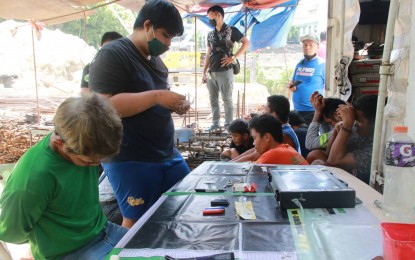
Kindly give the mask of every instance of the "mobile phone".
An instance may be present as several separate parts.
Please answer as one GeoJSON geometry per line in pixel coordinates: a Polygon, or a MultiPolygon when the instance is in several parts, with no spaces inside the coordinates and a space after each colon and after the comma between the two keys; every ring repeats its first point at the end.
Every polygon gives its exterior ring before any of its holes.
{"type": "Polygon", "coordinates": [[[224,199],[215,199],[211,200],[211,206],[228,206],[230,204],[229,201],[230,200],[224,199]]]}
{"type": "Polygon", "coordinates": [[[289,89],[290,88],[297,86],[303,82],[300,80],[298,80],[294,82],[290,85],[289,89]]]}

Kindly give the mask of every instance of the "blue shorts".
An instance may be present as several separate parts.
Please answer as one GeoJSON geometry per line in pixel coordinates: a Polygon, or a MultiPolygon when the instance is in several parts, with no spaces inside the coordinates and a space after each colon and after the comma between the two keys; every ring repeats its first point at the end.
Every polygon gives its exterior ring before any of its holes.
{"type": "Polygon", "coordinates": [[[175,153],[177,154],[172,160],[164,162],[144,162],[132,161],[122,162],[102,163],[104,170],[108,175],[109,180],[112,186],[123,216],[129,219],[137,220],[158,200],[160,196],[188,174],[190,170],[180,153],[176,149],[175,153]]]}

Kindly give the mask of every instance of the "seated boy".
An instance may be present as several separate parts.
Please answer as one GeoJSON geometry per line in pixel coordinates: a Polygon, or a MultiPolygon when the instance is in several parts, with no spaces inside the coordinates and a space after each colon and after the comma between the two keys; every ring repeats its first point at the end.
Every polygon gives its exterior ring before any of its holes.
{"type": "Polygon", "coordinates": [[[337,112],[342,119],[342,122],[337,123],[327,148],[327,158],[316,160],[312,164],[323,164],[340,168],[351,173],[364,182],[369,184],[374,131],[377,106],[377,95],[368,95],[359,97],[353,104],[340,105],[337,112]]]}
{"type": "Polygon", "coordinates": [[[17,244],[29,242],[34,259],[103,259],[126,233],[127,229],[108,222],[101,209],[98,197],[98,175],[100,162],[118,153],[122,135],[122,126],[121,121],[115,110],[109,102],[95,94],[90,94],[80,97],[75,97],[65,100],[58,108],[54,118],[55,130],[30,149],[20,158],[8,180],[0,199],[0,240],[17,244]]]}
{"type": "Polygon", "coordinates": [[[313,119],[310,125],[307,133],[305,147],[310,150],[314,150],[307,157],[307,161],[310,163],[315,160],[321,158],[321,156],[326,157],[326,153],[325,151],[329,140],[335,126],[341,119],[336,113],[339,106],[346,104],[343,100],[336,98],[324,98],[316,91],[310,96],[310,101],[315,111],[313,119]],[[320,134],[320,129],[324,126],[329,129],[320,134]]]}
{"type": "MultiPolygon", "coordinates": [[[[299,141],[294,131],[288,123],[288,119],[290,110],[290,105],[289,100],[285,96],[279,95],[274,95],[267,97],[267,103],[265,107],[265,112],[275,117],[282,125],[283,141],[281,142],[288,144],[300,153],[301,153],[301,149],[299,141]]],[[[237,157],[232,160],[236,162],[256,161],[260,156],[255,149],[251,149],[237,157]]]]}
{"type": "Polygon", "coordinates": [[[289,114],[289,123],[291,127],[294,131],[297,136],[300,145],[301,151],[301,155],[305,158],[307,158],[307,156],[310,151],[305,147],[305,143],[308,129],[308,125],[307,125],[305,120],[304,119],[299,112],[295,110],[291,110],[289,114]]]}
{"type": "Polygon", "coordinates": [[[289,145],[283,143],[282,125],[278,119],[269,114],[266,114],[253,118],[250,122],[249,126],[256,150],[260,155],[256,162],[260,164],[279,164],[302,165],[308,165],[307,161],[293,148],[289,145]]]}
{"type": "Polygon", "coordinates": [[[228,127],[228,129],[232,136],[232,140],[229,148],[222,152],[221,159],[232,159],[238,156],[248,150],[254,147],[253,144],[253,140],[251,136],[249,131],[248,124],[245,120],[241,119],[237,119],[232,121],[228,127]]]}

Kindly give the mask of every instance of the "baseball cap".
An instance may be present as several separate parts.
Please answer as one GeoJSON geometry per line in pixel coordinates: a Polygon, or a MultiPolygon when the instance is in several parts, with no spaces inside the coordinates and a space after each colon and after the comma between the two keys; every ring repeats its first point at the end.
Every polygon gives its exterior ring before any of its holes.
{"type": "Polygon", "coordinates": [[[308,33],[310,34],[305,35],[300,38],[300,41],[303,42],[306,40],[311,40],[317,43],[318,44],[320,44],[320,39],[318,35],[313,33],[308,33]]]}

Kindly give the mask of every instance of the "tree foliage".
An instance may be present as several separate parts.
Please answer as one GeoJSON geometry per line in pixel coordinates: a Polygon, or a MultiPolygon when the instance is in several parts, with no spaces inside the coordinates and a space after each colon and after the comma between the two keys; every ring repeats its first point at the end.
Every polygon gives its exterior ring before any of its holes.
{"type": "Polygon", "coordinates": [[[104,33],[108,31],[116,31],[125,37],[128,33],[124,28],[119,20],[118,20],[109,7],[105,6],[94,10],[97,13],[84,19],[76,20],[61,24],[48,26],[48,29],[55,30],[53,29],[58,29],[65,33],[71,34],[79,37],[84,39],[87,43],[89,45],[99,48],[101,43],[101,38],[104,33]]]}
{"type": "Polygon", "coordinates": [[[294,71],[293,69],[288,69],[284,71],[281,71],[278,78],[275,82],[272,88],[272,91],[269,92],[272,94],[285,95],[287,92],[287,86],[289,82],[292,78],[294,71]]]}
{"type": "MultiPolygon", "coordinates": [[[[270,79],[265,76],[266,73],[268,73],[266,68],[262,68],[260,65],[256,71],[257,73],[256,78],[256,82],[265,86],[268,91],[271,95],[286,95],[287,91],[287,83],[291,80],[293,73],[293,69],[282,70],[278,72],[275,79],[270,79]]],[[[243,72],[235,76],[235,82],[243,83],[243,72]]],[[[247,68],[246,78],[246,82],[250,82],[250,68],[247,68]]]]}
{"type": "Polygon", "coordinates": [[[299,39],[300,37],[299,32],[300,34],[298,27],[292,26],[290,29],[290,30],[287,37],[287,42],[295,43],[299,43],[299,39]]]}
{"type": "MultiPolygon", "coordinates": [[[[240,73],[234,76],[234,81],[239,83],[243,83],[244,81],[244,70],[243,66],[241,66],[241,70],[240,73]]],[[[246,82],[251,82],[250,75],[250,70],[252,70],[248,67],[247,69],[246,67],[246,74],[245,72],[246,78],[246,82]]]]}

